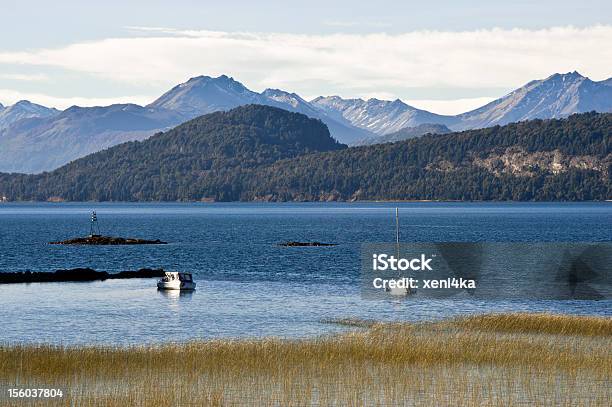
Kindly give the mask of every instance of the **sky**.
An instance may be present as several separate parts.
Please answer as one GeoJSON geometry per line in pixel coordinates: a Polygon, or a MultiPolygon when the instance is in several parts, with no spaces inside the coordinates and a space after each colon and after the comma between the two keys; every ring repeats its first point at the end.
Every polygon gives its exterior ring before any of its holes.
{"type": "Polygon", "coordinates": [[[8,105],[22,99],[62,109],[73,105],[88,106],[130,102],[146,105],[175,85],[198,75],[229,75],[254,91],[277,88],[296,93],[308,100],[321,95],[402,100],[414,106],[438,113],[456,114],[478,107],[534,79],[543,79],[556,72],[577,71],[593,80],[603,80],[612,76],[612,1],[484,1],[480,0],[378,1],[313,0],[306,2],[274,1],[114,1],[94,2],[72,1],[32,1],[24,2],[0,0],[0,103],[8,105]]]}

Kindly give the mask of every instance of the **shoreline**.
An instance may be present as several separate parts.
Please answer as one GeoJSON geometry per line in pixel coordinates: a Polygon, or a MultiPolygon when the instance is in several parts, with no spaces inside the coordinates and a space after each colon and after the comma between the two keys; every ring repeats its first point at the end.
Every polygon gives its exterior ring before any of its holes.
{"type": "Polygon", "coordinates": [[[510,204],[515,203],[544,204],[564,204],[587,203],[612,203],[612,199],[600,200],[558,200],[554,201],[540,200],[466,200],[408,199],[381,199],[377,200],[309,200],[271,201],[264,200],[224,201],[192,200],[168,201],[153,201],[149,200],[141,201],[75,201],[63,200],[59,201],[55,200],[34,201],[28,200],[16,200],[0,201],[0,208],[4,204],[107,204],[201,204],[205,205],[216,204],[336,204],[341,203],[345,204],[376,203],[483,203],[487,204],[506,203],[510,204]]]}

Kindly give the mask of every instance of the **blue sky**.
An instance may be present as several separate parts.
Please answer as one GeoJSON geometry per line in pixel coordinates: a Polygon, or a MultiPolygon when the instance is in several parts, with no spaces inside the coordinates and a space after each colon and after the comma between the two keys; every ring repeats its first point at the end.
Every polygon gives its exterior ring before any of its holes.
{"type": "Polygon", "coordinates": [[[209,2],[205,1],[107,1],[103,2],[59,1],[3,2],[0,18],[3,34],[0,38],[0,102],[8,104],[24,98],[40,103],[64,108],[72,104],[90,105],[129,101],[147,103],[172,86],[196,75],[230,75],[257,92],[271,86],[294,91],[306,98],[335,94],[348,97],[400,98],[414,105],[443,113],[455,113],[475,107],[533,79],[545,77],[553,73],[577,70],[595,80],[611,77],[612,1],[517,1],[509,2],[479,1],[314,1],[306,2],[260,1],[209,2]]]}

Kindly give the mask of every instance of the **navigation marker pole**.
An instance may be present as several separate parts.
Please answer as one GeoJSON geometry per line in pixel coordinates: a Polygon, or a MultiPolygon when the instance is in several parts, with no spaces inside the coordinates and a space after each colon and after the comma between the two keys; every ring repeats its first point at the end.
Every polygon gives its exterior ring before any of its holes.
{"type": "Polygon", "coordinates": [[[97,216],[96,211],[92,211],[90,227],[90,237],[99,236],[100,236],[100,231],[97,216]],[[94,232],[98,231],[97,232],[97,233],[94,232]]]}

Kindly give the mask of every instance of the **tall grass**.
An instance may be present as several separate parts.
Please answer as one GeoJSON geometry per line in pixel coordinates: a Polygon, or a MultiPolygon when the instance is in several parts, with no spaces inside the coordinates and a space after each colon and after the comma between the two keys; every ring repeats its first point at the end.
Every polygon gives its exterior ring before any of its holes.
{"type": "MultiPolygon", "coordinates": [[[[299,406],[308,405],[436,405],[595,405],[610,406],[612,399],[612,319],[604,318],[522,314],[504,314],[483,316],[420,324],[374,324],[348,320],[349,325],[368,328],[340,335],[308,340],[219,340],[149,347],[112,348],[114,347],[0,346],[0,387],[51,387],[64,389],[65,397],[54,402],[58,405],[98,406],[251,405],[299,406]]],[[[26,405],[38,402],[2,398],[4,394],[0,396],[0,405],[26,405]]],[[[46,399],[39,405],[50,405],[46,399]]]]}

